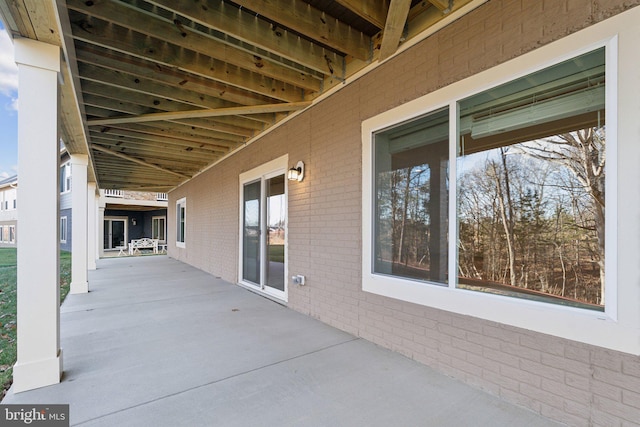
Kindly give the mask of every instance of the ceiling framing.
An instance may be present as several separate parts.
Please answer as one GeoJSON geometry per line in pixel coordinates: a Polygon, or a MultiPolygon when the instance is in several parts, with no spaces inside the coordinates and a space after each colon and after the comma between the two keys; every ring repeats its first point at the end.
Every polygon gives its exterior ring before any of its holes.
{"type": "Polygon", "coordinates": [[[62,96],[62,138],[69,152],[90,154],[91,161],[90,177],[101,188],[159,191],[167,191],[255,139],[284,118],[311,105],[313,101],[367,66],[393,56],[401,45],[467,4],[472,0],[59,0],[0,0],[0,16],[14,37],[26,37],[61,46],[64,53],[62,96]]]}

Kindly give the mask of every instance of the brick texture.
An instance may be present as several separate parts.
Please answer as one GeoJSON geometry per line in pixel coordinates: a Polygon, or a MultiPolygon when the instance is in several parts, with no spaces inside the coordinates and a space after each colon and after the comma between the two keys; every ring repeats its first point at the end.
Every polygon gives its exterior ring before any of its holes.
{"type": "Polygon", "coordinates": [[[291,164],[303,159],[306,165],[305,181],[289,185],[288,212],[289,273],[307,276],[307,286],[289,285],[289,307],[348,332],[395,351],[510,401],[570,425],[598,425],[617,426],[640,425],[640,358],[503,325],[364,293],[361,289],[361,122],[365,119],[549,43],[639,4],[640,0],[520,0],[506,1],[492,0],[324,100],[251,145],[170,193],[168,214],[168,239],[175,242],[175,200],[187,198],[186,248],[169,247],[169,255],[234,283],[238,280],[239,174],[287,153],[291,164]]]}

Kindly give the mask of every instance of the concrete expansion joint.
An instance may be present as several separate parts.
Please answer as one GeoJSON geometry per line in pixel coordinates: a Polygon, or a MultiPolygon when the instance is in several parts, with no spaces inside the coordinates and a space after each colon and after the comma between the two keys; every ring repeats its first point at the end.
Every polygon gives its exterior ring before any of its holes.
{"type": "Polygon", "coordinates": [[[141,407],[170,398],[209,386],[220,383],[265,369],[321,352],[353,342],[363,340],[360,338],[354,337],[351,339],[347,340],[298,355],[260,366],[256,368],[237,373],[232,375],[192,387],[154,399],[150,400],[134,405],[84,421],[77,425],[93,422],[100,419],[109,417],[115,414],[122,413],[135,408],[141,407]]]}

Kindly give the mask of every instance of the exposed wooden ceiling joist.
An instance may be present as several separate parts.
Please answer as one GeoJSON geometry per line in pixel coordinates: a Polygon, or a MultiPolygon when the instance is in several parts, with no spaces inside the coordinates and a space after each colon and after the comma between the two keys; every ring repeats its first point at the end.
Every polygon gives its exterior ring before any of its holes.
{"type": "Polygon", "coordinates": [[[155,169],[183,178],[188,179],[190,176],[179,173],[173,171],[169,169],[165,168],[152,164],[146,162],[138,159],[106,148],[96,144],[92,144],[92,149],[103,152],[110,155],[121,158],[128,161],[139,164],[143,166],[155,169]]]}
{"type": "Polygon", "coordinates": [[[205,0],[189,2],[177,2],[173,0],[149,0],[150,3],[164,8],[209,28],[231,35],[235,38],[248,44],[281,56],[310,69],[312,69],[324,74],[330,74],[327,64],[327,58],[333,63],[339,63],[339,54],[315,45],[310,41],[303,39],[290,31],[267,22],[244,10],[230,7],[223,2],[205,0]]]}
{"type": "Polygon", "coordinates": [[[216,97],[228,102],[243,105],[258,105],[272,102],[273,98],[241,90],[233,86],[187,72],[176,67],[170,67],[135,57],[112,51],[96,46],[82,42],[77,42],[80,48],[77,54],[78,60],[84,63],[95,65],[112,70],[133,75],[140,79],[147,79],[174,87],[205,94],[216,97]]]}
{"type": "Polygon", "coordinates": [[[206,78],[211,78],[254,93],[288,102],[301,100],[303,96],[301,89],[266,76],[241,68],[234,64],[230,64],[180,47],[165,43],[162,39],[148,38],[137,36],[127,29],[94,20],[89,24],[85,22],[72,22],[74,34],[74,39],[105,47],[163,65],[167,67],[176,67],[206,78]],[[138,38],[144,38],[144,43],[139,43],[138,38]]]}
{"type": "Polygon", "coordinates": [[[293,111],[305,108],[311,104],[310,102],[296,102],[298,103],[277,104],[257,106],[236,107],[204,110],[198,110],[148,114],[132,117],[126,117],[90,120],[88,122],[89,125],[106,125],[122,123],[137,123],[153,121],[215,117],[237,115],[245,115],[289,111],[293,111]]]}
{"type": "Polygon", "coordinates": [[[389,6],[389,0],[336,0],[336,2],[347,8],[380,29],[384,28],[389,6]]]}
{"type": "Polygon", "coordinates": [[[280,23],[283,27],[292,29],[297,32],[315,40],[320,43],[352,56],[358,59],[365,60],[371,57],[370,45],[370,37],[362,33],[354,34],[356,32],[353,28],[302,1],[292,0],[233,0],[236,4],[255,12],[274,22],[280,23]]]}
{"type": "Polygon", "coordinates": [[[261,57],[241,50],[182,25],[178,25],[179,21],[172,23],[159,19],[149,19],[148,15],[133,8],[128,7],[122,3],[105,0],[94,0],[90,2],[79,0],[67,0],[67,6],[71,9],[122,27],[127,30],[143,34],[172,45],[214,58],[247,70],[258,72],[263,75],[297,87],[318,90],[320,82],[311,76],[283,66],[267,57],[261,57]]]}
{"type": "Polygon", "coordinates": [[[411,4],[411,0],[391,0],[387,18],[385,24],[379,58],[381,62],[395,53],[397,49],[404,30],[411,4]]]}
{"type": "Polygon", "coordinates": [[[440,10],[444,12],[448,11],[451,9],[453,2],[454,4],[453,0],[429,0],[429,3],[433,4],[435,6],[440,10]]]}

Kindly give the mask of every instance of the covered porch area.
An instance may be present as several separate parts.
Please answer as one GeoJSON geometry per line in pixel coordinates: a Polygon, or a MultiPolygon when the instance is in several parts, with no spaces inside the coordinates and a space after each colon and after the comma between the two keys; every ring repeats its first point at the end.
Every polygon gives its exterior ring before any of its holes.
{"type": "Polygon", "coordinates": [[[390,425],[473,426],[556,425],[542,417],[454,380],[412,360],[341,331],[166,256],[100,259],[97,270],[90,272],[91,293],[69,295],[61,309],[61,346],[66,353],[64,375],[60,384],[15,394],[12,389],[2,403],[69,403],[71,425],[94,426],[125,425],[129,426],[222,425],[229,426],[274,425],[386,426],[390,425]]]}

